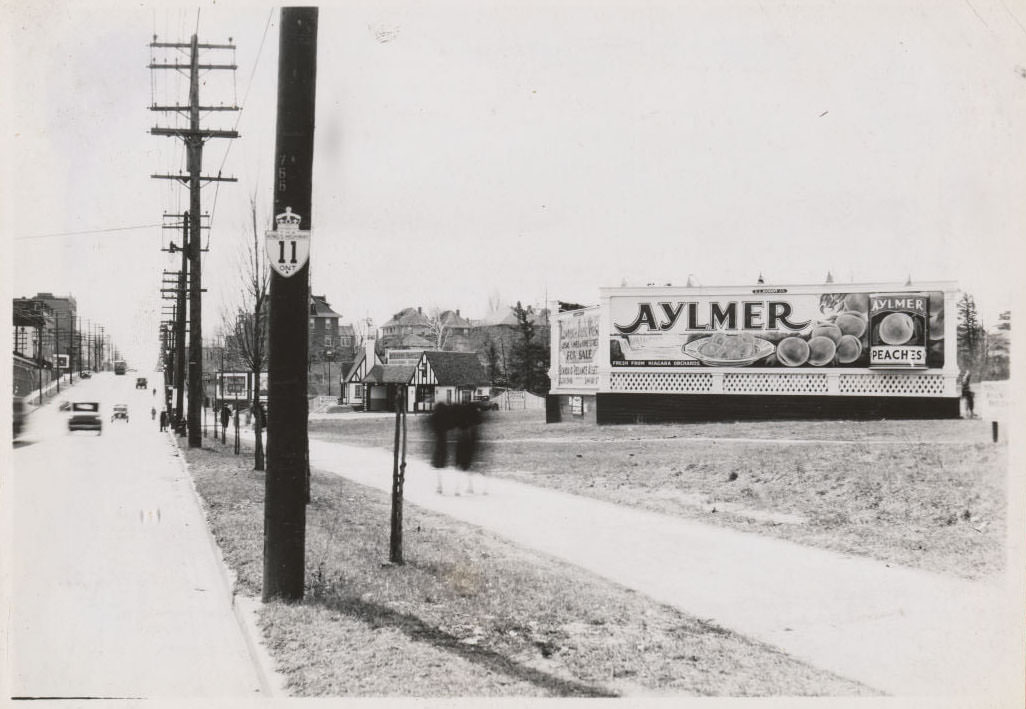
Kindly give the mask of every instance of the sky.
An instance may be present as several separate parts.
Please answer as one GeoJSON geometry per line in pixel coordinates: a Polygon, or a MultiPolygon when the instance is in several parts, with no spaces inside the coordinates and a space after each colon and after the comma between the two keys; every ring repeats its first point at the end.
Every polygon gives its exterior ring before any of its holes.
{"type": "MultiPolygon", "coordinates": [[[[460,309],[463,316],[483,317],[490,301],[539,304],[557,299],[597,304],[599,287],[654,283],[751,284],[761,272],[769,284],[854,282],[955,281],[975,297],[987,325],[1023,299],[1021,240],[1026,230],[1026,7],[1023,0],[694,1],[392,1],[323,3],[320,7],[312,216],[311,285],[349,322],[369,317],[379,326],[402,307],[460,309]]],[[[161,41],[235,42],[237,72],[209,72],[201,88],[201,103],[239,103],[243,111],[205,116],[204,127],[238,129],[241,138],[207,142],[203,172],[239,178],[202,191],[211,226],[204,264],[204,336],[215,338],[223,315],[239,301],[239,260],[251,236],[250,202],[255,199],[260,235],[271,225],[279,7],[259,2],[220,1],[198,5],[0,0],[0,121],[3,127],[0,209],[5,297],[50,292],[75,296],[81,316],[103,326],[134,365],[148,367],[157,360],[161,272],[178,268],[160,223],[189,203],[185,188],[149,176],[184,169],[180,141],[147,133],[170,120],[149,105],[187,100],[187,81],[175,73],[148,71],[153,34],[161,41]]]]}

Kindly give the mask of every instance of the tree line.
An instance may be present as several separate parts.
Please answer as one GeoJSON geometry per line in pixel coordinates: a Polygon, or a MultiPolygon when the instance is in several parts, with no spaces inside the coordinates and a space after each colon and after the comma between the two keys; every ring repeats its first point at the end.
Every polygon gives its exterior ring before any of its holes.
{"type": "Polygon", "coordinates": [[[965,292],[958,302],[956,308],[958,320],[957,331],[957,360],[960,371],[969,371],[976,381],[1009,379],[1010,361],[1011,314],[1009,310],[998,314],[997,322],[989,331],[985,328],[972,295],[965,292]]]}

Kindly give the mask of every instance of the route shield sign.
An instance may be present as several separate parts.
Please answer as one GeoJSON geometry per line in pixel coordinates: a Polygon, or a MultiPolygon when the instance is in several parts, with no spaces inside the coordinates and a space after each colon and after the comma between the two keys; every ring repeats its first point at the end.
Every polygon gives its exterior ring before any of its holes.
{"type": "Polygon", "coordinates": [[[286,212],[275,217],[277,229],[265,232],[265,244],[270,266],[280,275],[287,278],[299,271],[309,261],[310,241],[310,231],[299,230],[301,216],[291,211],[291,207],[286,207],[286,212]]]}

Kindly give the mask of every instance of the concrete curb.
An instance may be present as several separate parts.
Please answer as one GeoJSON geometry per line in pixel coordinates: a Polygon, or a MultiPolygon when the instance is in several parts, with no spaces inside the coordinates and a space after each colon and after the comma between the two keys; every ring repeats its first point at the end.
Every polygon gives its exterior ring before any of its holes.
{"type": "Polygon", "coordinates": [[[194,499],[206,525],[205,536],[217,560],[217,564],[224,590],[254,666],[261,692],[268,698],[280,698],[289,696],[285,688],[285,677],[275,670],[274,662],[264,644],[258,621],[258,611],[262,604],[259,599],[235,593],[236,575],[227,565],[221,549],[212,533],[204,502],[196,487],[187,462],[173,431],[169,429],[167,434],[187,480],[194,499]]]}

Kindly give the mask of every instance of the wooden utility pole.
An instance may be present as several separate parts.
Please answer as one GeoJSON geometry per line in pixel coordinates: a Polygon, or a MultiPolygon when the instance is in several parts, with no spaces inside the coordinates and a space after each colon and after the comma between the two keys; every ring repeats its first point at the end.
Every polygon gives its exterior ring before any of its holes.
{"type": "MultiPolygon", "coordinates": [[[[188,408],[187,415],[188,447],[193,448],[202,446],[201,423],[203,398],[202,353],[202,290],[201,188],[203,182],[219,181],[236,182],[236,178],[202,175],[202,155],[204,142],[211,138],[236,138],[239,134],[233,130],[217,130],[201,129],[199,113],[213,111],[239,111],[237,106],[201,106],[199,101],[200,71],[223,70],[237,70],[236,64],[199,63],[199,50],[235,50],[235,44],[201,44],[194,33],[189,43],[164,43],[155,41],[150,44],[151,49],[163,48],[189,51],[189,62],[158,63],[150,61],[149,69],[169,69],[189,73],[189,100],[187,105],[158,105],[154,102],[149,108],[154,111],[183,113],[188,116],[189,128],[169,127],[153,127],[150,134],[177,137],[184,141],[187,151],[187,174],[153,174],[153,178],[179,180],[190,188],[190,209],[184,221],[188,224],[189,238],[183,246],[188,258],[189,302],[188,408]]],[[[181,414],[181,393],[176,406],[176,416],[181,414]]],[[[176,344],[180,350],[184,349],[184,338],[176,344]]]]}
{"type": "Polygon", "coordinates": [[[265,502],[263,600],[301,601],[304,594],[306,504],[309,499],[308,481],[307,368],[309,302],[309,244],[300,230],[311,231],[312,173],[315,108],[317,29],[318,11],[316,7],[286,7],[281,10],[279,54],[274,196],[275,231],[268,233],[266,242],[272,271],[270,281],[268,396],[268,441],[265,502]]]}
{"type": "Polygon", "coordinates": [[[182,225],[183,231],[182,237],[183,243],[181,250],[181,262],[178,278],[176,300],[175,335],[175,372],[174,379],[176,390],[176,400],[173,429],[180,433],[183,419],[183,413],[186,371],[185,349],[186,345],[186,316],[187,312],[186,303],[187,277],[189,266],[189,251],[188,247],[190,228],[189,216],[187,212],[183,217],[182,225]]]}

